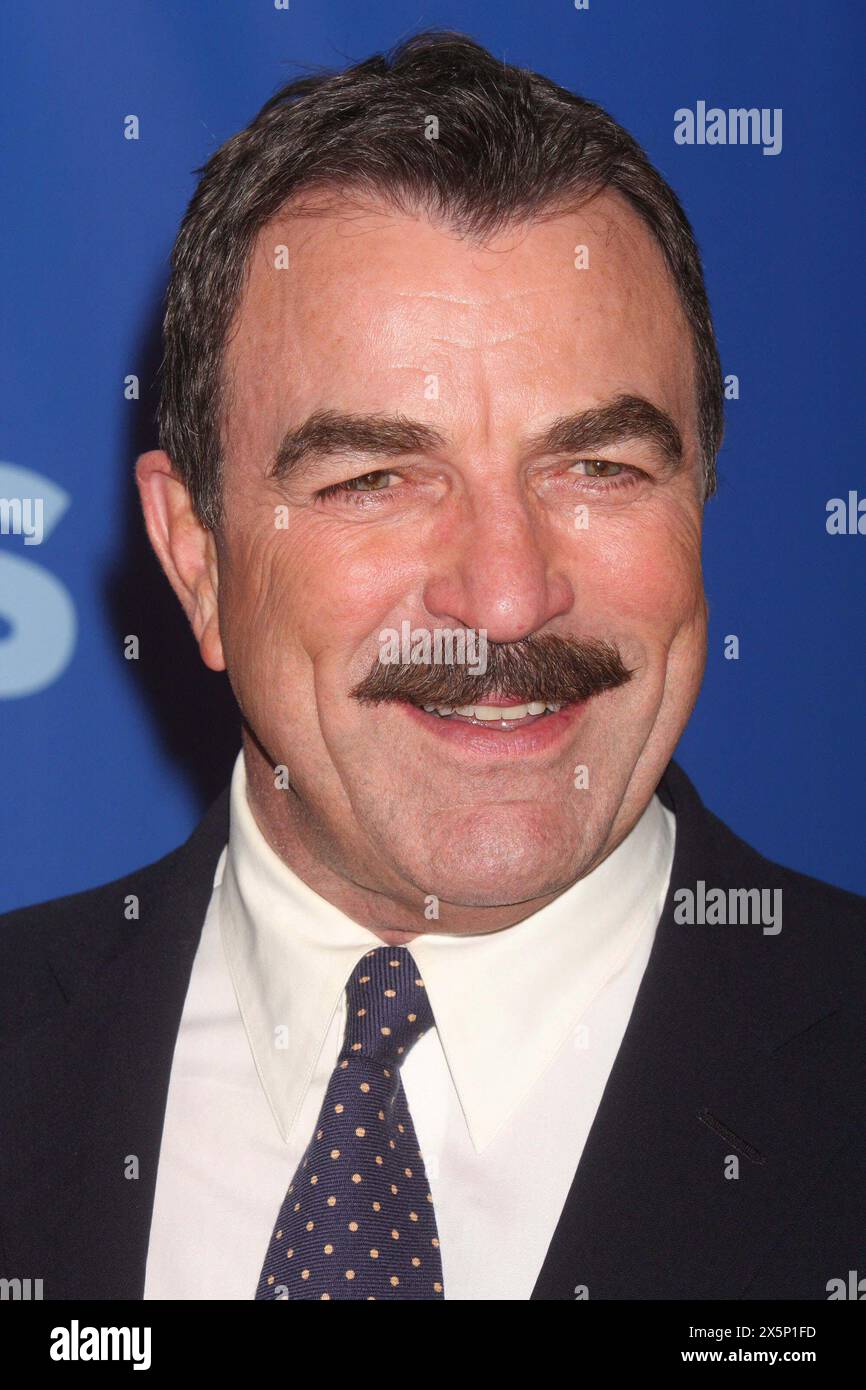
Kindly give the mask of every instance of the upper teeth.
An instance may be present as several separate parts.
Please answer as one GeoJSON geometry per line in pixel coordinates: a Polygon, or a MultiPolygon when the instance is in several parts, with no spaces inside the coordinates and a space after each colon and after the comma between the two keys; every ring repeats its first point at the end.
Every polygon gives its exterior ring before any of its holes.
{"type": "Polygon", "coordinates": [[[516,720],[532,715],[540,715],[546,711],[557,712],[561,707],[560,703],[550,702],[535,701],[508,707],[479,705],[473,706],[469,705],[457,707],[446,705],[425,704],[423,707],[426,712],[436,712],[444,717],[453,713],[483,721],[504,720],[516,720]]]}

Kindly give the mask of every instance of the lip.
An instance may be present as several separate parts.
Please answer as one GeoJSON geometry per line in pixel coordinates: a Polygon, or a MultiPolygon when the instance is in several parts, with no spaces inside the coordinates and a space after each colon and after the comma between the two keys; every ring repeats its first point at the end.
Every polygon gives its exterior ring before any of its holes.
{"type": "MultiPolygon", "coordinates": [[[[564,705],[557,713],[550,713],[532,723],[508,730],[485,728],[478,724],[448,719],[429,713],[408,702],[397,702],[399,708],[421,728],[448,745],[458,755],[489,762],[502,761],[558,751],[590,702],[583,701],[564,705]]],[[[484,703],[499,704],[499,700],[489,700],[484,703]]]]}

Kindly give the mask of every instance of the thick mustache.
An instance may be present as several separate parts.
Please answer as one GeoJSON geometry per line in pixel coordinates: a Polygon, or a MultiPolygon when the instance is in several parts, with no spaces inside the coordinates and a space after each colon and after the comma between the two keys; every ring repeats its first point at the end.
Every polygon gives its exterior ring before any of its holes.
{"type": "Polygon", "coordinates": [[[511,643],[488,643],[486,669],[483,674],[472,673],[463,665],[432,664],[376,663],[367,676],[354,687],[350,694],[362,702],[406,701],[418,705],[430,704],[459,706],[483,703],[492,696],[563,703],[584,701],[594,695],[624,685],[634,673],[625,666],[617,648],[607,641],[569,638],[553,634],[539,634],[511,643]]]}

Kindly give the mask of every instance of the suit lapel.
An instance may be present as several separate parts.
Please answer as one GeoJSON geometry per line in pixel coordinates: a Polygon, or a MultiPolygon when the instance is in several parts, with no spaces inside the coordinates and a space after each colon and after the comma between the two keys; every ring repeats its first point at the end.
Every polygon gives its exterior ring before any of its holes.
{"type": "Polygon", "coordinates": [[[845,1026],[832,985],[797,977],[783,929],[779,936],[764,935],[760,925],[684,925],[674,922],[674,891],[703,879],[709,887],[774,887],[772,875],[784,873],[746,848],[706,810],[683,772],[671,763],[660,793],[671,801],[677,818],[677,839],[669,891],[641,988],[558,1226],[532,1295],[533,1299],[725,1299],[741,1297],[780,1230],[819,1173],[854,1130],[857,1118],[848,1114],[837,1078],[840,1032],[845,1026]],[[726,1177],[731,1154],[739,1161],[739,1178],[726,1177]],[[804,1124],[803,1115],[820,1116],[820,1123],[804,1124]]]}
{"type": "MultiPolygon", "coordinates": [[[[227,797],[224,793],[186,845],[158,865],[125,882],[101,891],[102,911],[114,909],[124,934],[115,955],[83,980],[80,955],[71,950],[50,963],[58,988],[58,1011],[3,1052],[5,1098],[2,1248],[9,1275],[44,1279],[45,1298],[137,1299],[143,1296],[146,1255],[171,1063],[191,969],[212,887],[217,859],[227,836],[227,797]],[[129,891],[139,895],[139,920],[124,921],[124,899],[129,891]]],[[[91,923],[92,935],[105,923],[91,923]]]]}

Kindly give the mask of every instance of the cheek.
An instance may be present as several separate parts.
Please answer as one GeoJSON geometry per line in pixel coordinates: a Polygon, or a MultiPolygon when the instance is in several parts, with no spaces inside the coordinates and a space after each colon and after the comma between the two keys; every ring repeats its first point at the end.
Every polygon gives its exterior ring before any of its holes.
{"type": "Polygon", "coordinates": [[[220,621],[230,666],[291,669],[295,678],[304,679],[304,670],[321,661],[326,668],[331,660],[343,666],[387,621],[395,600],[411,585],[411,562],[388,541],[384,533],[362,535],[360,529],[291,525],[285,531],[260,528],[234,545],[221,560],[220,621]]]}
{"type": "Polygon", "coordinates": [[[602,614],[609,623],[641,631],[646,638],[669,645],[680,628],[692,620],[703,603],[699,524],[685,508],[647,508],[600,522],[590,549],[581,588],[590,601],[590,612],[602,614]]]}

